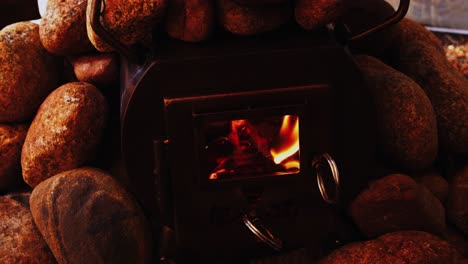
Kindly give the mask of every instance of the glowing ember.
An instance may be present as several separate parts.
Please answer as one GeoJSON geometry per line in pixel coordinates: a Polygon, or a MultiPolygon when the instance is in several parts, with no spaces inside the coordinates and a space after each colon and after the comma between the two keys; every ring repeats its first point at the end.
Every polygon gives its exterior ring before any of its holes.
{"type": "Polygon", "coordinates": [[[281,164],[285,167],[286,169],[293,168],[299,168],[299,162],[297,161],[286,162],[285,164],[282,164],[286,159],[296,154],[299,150],[299,121],[298,117],[293,117],[289,115],[284,116],[279,135],[281,140],[277,146],[271,148],[270,152],[273,157],[274,162],[277,164],[281,164]]]}
{"type": "Polygon", "coordinates": [[[255,119],[243,119],[220,121],[209,123],[206,129],[208,133],[205,147],[206,155],[209,166],[209,172],[207,176],[209,180],[222,180],[237,179],[243,177],[252,177],[268,175],[281,175],[285,173],[297,172],[300,168],[299,153],[299,117],[296,115],[279,116],[263,117],[255,119]]]}
{"type": "Polygon", "coordinates": [[[291,160],[293,161],[288,161],[283,164],[282,164],[285,169],[288,170],[292,169],[296,169],[300,168],[300,162],[296,160],[291,160]]]}

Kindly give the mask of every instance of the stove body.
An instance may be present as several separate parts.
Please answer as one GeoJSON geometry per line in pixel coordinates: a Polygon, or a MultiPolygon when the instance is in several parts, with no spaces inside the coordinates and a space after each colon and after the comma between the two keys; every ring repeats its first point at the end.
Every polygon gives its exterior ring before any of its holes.
{"type": "MultiPolygon", "coordinates": [[[[159,44],[156,59],[140,67],[124,61],[121,114],[123,155],[126,172],[139,199],[156,224],[168,226],[174,231],[176,247],[179,253],[188,256],[207,256],[218,257],[269,252],[268,244],[246,226],[244,216],[253,216],[263,228],[282,241],[285,248],[294,248],[335,239],[333,222],[335,209],[330,203],[335,197],[332,177],[327,169],[320,177],[326,177],[324,187],[330,196],[327,203],[317,178],[319,168],[313,164],[320,155],[327,154],[335,161],[340,174],[340,201],[345,204],[357,193],[373,174],[374,142],[374,131],[371,102],[355,64],[345,48],[335,41],[327,31],[310,34],[302,31],[288,32],[250,38],[225,37],[200,45],[170,41],[159,44]],[[298,121],[297,151],[293,159],[296,165],[288,169],[271,163],[268,151],[259,156],[260,142],[250,133],[242,149],[254,147],[259,152],[247,157],[261,157],[261,162],[251,162],[243,153],[240,159],[233,148],[232,137],[251,127],[257,128],[284,122],[286,116],[298,121]]],[[[277,136],[266,145],[271,151],[278,140],[277,136]]]]}

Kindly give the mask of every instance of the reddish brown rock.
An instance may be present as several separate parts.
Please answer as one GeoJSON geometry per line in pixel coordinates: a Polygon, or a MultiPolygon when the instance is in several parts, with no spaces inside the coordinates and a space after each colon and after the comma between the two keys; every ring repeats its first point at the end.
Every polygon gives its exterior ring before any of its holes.
{"type": "Polygon", "coordinates": [[[185,41],[192,42],[199,42],[207,39],[211,34],[215,25],[215,17],[214,4],[212,1],[200,0],[173,0],[169,2],[167,15],[165,21],[166,30],[171,37],[185,41]]]}
{"type": "MultiPolygon", "coordinates": [[[[125,45],[130,46],[137,43],[141,43],[150,45],[153,28],[164,15],[167,3],[167,0],[135,0],[131,1],[125,0],[107,0],[105,3],[105,9],[101,16],[101,23],[105,30],[106,30],[119,41],[125,45]]],[[[100,37],[96,35],[91,26],[91,5],[92,1],[88,1],[86,20],[87,34],[91,42],[98,51],[105,52],[109,52],[114,51],[114,48],[105,43],[100,37]]]]}
{"type": "Polygon", "coordinates": [[[271,31],[286,23],[292,17],[292,9],[290,5],[286,4],[262,6],[248,6],[240,5],[232,0],[218,0],[218,15],[221,25],[228,31],[234,34],[248,36],[271,31]]]}
{"type": "Polygon", "coordinates": [[[245,5],[247,6],[251,5],[253,6],[260,5],[265,6],[263,5],[281,4],[279,3],[293,2],[290,0],[233,0],[237,3],[241,5],[245,5]]]}
{"type": "Polygon", "coordinates": [[[150,263],[151,257],[151,236],[146,219],[135,201],[123,187],[113,178],[100,170],[92,168],[81,168],[61,173],[48,179],[40,184],[34,189],[30,199],[32,215],[39,230],[59,263],[111,263],[115,264],[140,263],[150,263]]]}
{"type": "Polygon", "coordinates": [[[448,227],[445,234],[444,235],[444,239],[450,243],[458,252],[458,253],[463,256],[461,257],[468,258],[468,240],[466,236],[458,230],[454,228],[450,227],[448,227]]]}
{"type": "Polygon", "coordinates": [[[75,75],[78,80],[82,82],[86,82],[91,83],[98,86],[101,85],[111,85],[116,84],[119,80],[119,70],[120,72],[119,63],[119,56],[115,53],[97,53],[97,54],[78,56],[80,57],[71,57],[69,60],[73,66],[75,75]]]}
{"type": "Polygon", "coordinates": [[[393,174],[370,183],[369,188],[360,193],[356,199],[350,204],[350,213],[354,221],[362,232],[368,237],[375,237],[390,232],[405,230],[421,230],[436,234],[443,234],[446,228],[445,219],[445,211],[443,206],[439,200],[428,190],[414,181],[411,177],[400,174],[393,174]]]}
{"type": "Polygon", "coordinates": [[[86,10],[87,0],[48,0],[47,4],[46,11],[40,22],[40,37],[44,46],[49,52],[60,55],[69,55],[81,53],[92,50],[93,48],[87,36],[86,25],[86,10]]]}
{"type": "Polygon", "coordinates": [[[409,263],[414,264],[433,264],[450,263],[455,264],[460,263],[461,257],[449,243],[431,234],[419,231],[404,231],[386,234],[374,240],[349,244],[341,248],[336,250],[319,262],[321,264],[343,264],[347,263],[360,264],[405,264],[409,263]]]}
{"type": "Polygon", "coordinates": [[[422,173],[414,176],[413,178],[419,183],[426,187],[433,194],[443,203],[444,203],[448,195],[448,190],[449,188],[447,180],[440,175],[439,173],[435,172],[429,172],[425,173],[422,173]]]}
{"type": "Polygon", "coordinates": [[[454,154],[461,154],[468,153],[468,80],[450,64],[446,57],[444,50],[436,36],[417,23],[406,18],[404,21],[400,22],[398,40],[394,43],[394,47],[391,49],[394,67],[416,81],[425,92],[431,101],[437,118],[439,141],[439,145],[440,149],[447,153],[454,154]]]}
{"type": "Polygon", "coordinates": [[[81,82],[76,82],[63,85],[50,94],[41,106],[28,131],[22,151],[21,160],[22,171],[25,182],[34,187],[42,181],[58,173],[79,167],[92,160],[96,153],[107,119],[107,104],[103,96],[96,87],[90,84],[81,82]]]}
{"type": "Polygon", "coordinates": [[[448,198],[447,203],[447,214],[449,221],[456,225],[466,235],[468,235],[468,164],[465,167],[456,173],[455,177],[451,180],[450,185],[448,198]]]}
{"type": "Polygon", "coordinates": [[[32,216],[29,210],[29,193],[23,193],[19,194],[14,194],[0,197],[0,263],[5,264],[41,264],[56,263],[54,257],[34,224],[32,216]]]}
{"type": "Polygon", "coordinates": [[[435,34],[431,32],[427,29],[420,23],[408,18],[404,18],[398,23],[396,28],[390,33],[395,36],[395,40],[392,44],[391,51],[403,49],[406,48],[401,44],[408,43],[422,42],[435,48],[439,54],[445,56],[444,48],[441,41],[435,34]]]}
{"type": "Polygon", "coordinates": [[[374,57],[363,55],[359,55],[354,57],[362,72],[376,108],[377,122],[377,133],[380,152],[392,163],[397,166],[406,170],[422,170],[431,166],[436,157],[438,149],[438,145],[436,117],[430,101],[419,85],[410,78],[388,66],[374,57]]]}
{"type": "Polygon", "coordinates": [[[0,190],[7,190],[18,185],[18,184],[22,182],[20,160],[21,151],[26,135],[28,129],[27,125],[0,125],[0,190]]]}
{"type": "Polygon", "coordinates": [[[335,22],[342,14],[344,10],[343,0],[298,0],[296,3],[295,12],[295,16],[296,22],[306,30],[312,30],[317,29],[324,26],[329,23],[335,22]]]}
{"type": "Polygon", "coordinates": [[[31,119],[42,102],[51,91],[56,88],[58,77],[58,59],[47,52],[42,45],[39,36],[39,26],[31,22],[21,22],[4,27],[0,32],[0,123],[11,122],[16,122],[31,119]]]}

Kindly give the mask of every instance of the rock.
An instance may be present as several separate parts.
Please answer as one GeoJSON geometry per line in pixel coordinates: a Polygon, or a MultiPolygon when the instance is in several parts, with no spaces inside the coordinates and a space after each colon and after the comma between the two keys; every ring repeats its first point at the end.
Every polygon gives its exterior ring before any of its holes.
{"type": "Polygon", "coordinates": [[[295,18],[298,24],[307,30],[313,30],[318,28],[323,27],[327,24],[334,22],[341,16],[344,11],[344,7],[343,0],[299,0],[296,2],[295,13],[295,18]]]}
{"type": "Polygon", "coordinates": [[[34,189],[30,199],[32,215],[39,230],[59,263],[124,263],[150,263],[152,249],[151,244],[151,233],[143,213],[135,201],[123,187],[113,178],[100,170],[92,168],[81,168],[58,174],[44,181],[34,189]]]}
{"type": "Polygon", "coordinates": [[[263,5],[261,6],[276,4],[291,2],[291,0],[233,0],[237,3],[241,5],[244,5],[248,6],[249,5],[254,6],[263,5]]]}
{"type": "Polygon", "coordinates": [[[214,2],[203,0],[173,0],[169,2],[168,11],[165,21],[166,30],[171,37],[185,41],[192,42],[199,42],[207,39],[211,34],[215,25],[215,17],[214,2]]]}
{"type": "Polygon", "coordinates": [[[448,198],[447,203],[447,214],[449,221],[457,227],[466,235],[468,235],[468,165],[465,165],[465,167],[457,172],[455,176],[450,183],[448,198]]]}
{"type": "Polygon", "coordinates": [[[396,264],[430,264],[451,263],[455,264],[461,261],[460,255],[451,247],[449,243],[431,234],[419,231],[404,231],[386,234],[374,240],[349,244],[341,248],[336,250],[319,262],[321,264],[343,264],[347,263],[360,264],[385,264],[389,263],[396,264]]]}
{"type": "Polygon", "coordinates": [[[450,243],[458,252],[458,253],[463,256],[461,257],[468,258],[468,241],[467,237],[463,235],[460,231],[454,228],[448,227],[445,234],[444,235],[444,239],[450,243]]]}
{"type": "Polygon", "coordinates": [[[251,260],[249,264],[306,264],[313,263],[311,257],[307,255],[309,254],[305,248],[301,248],[296,250],[285,253],[284,254],[265,257],[251,260]]]}
{"type": "Polygon", "coordinates": [[[434,172],[428,172],[415,175],[413,177],[418,183],[423,185],[424,186],[435,196],[443,203],[444,203],[448,195],[448,183],[446,179],[442,177],[439,173],[432,171],[434,172]]]}
{"type": "MultiPolygon", "coordinates": [[[[146,45],[150,45],[152,32],[154,27],[163,16],[167,5],[167,0],[135,0],[131,1],[125,0],[105,0],[105,9],[101,15],[101,23],[104,29],[108,31],[111,35],[123,44],[129,46],[137,43],[141,43],[146,45]]],[[[91,26],[91,1],[88,1],[86,23],[88,37],[97,50],[104,52],[109,52],[114,51],[114,48],[105,43],[100,37],[96,35],[91,26]]]]}
{"type": "Polygon", "coordinates": [[[398,70],[415,80],[425,92],[431,101],[433,107],[436,114],[439,140],[439,149],[446,153],[458,155],[468,153],[468,81],[461,72],[457,71],[448,61],[439,40],[434,40],[435,35],[420,25],[416,28],[417,23],[406,19],[399,24],[401,30],[399,36],[392,49],[393,66],[398,70]]]}
{"type": "Polygon", "coordinates": [[[245,36],[258,34],[274,30],[287,22],[292,17],[292,9],[289,4],[285,4],[262,6],[246,6],[240,5],[232,0],[218,0],[218,13],[219,23],[228,31],[235,34],[245,36]]]}
{"type": "Polygon", "coordinates": [[[60,0],[48,0],[46,11],[40,22],[40,38],[45,48],[51,53],[59,55],[68,55],[77,54],[93,50],[93,47],[87,36],[86,23],[86,12],[87,0],[68,0],[64,1],[60,0]]]}
{"type": "Polygon", "coordinates": [[[400,174],[393,174],[370,183],[369,188],[360,193],[350,205],[350,213],[354,221],[362,232],[368,237],[375,237],[390,232],[405,230],[421,230],[436,234],[443,234],[446,228],[444,207],[438,199],[424,187],[416,183],[411,177],[400,174]]]}
{"type": "Polygon", "coordinates": [[[436,35],[425,28],[425,26],[418,22],[408,18],[403,18],[397,25],[395,29],[391,32],[394,36],[394,40],[391,44],[390,51],[393,52],[406,48],[401,44],[408,43],[422,42],[435,48],[439,54],[445,56],[445,51],[441,41],[436,35]]]}
{"type": "Polygon", "coordinates": [[[60,172],[80,167],[94,158],[106,123],[107,115],[107,104],[103,96],[96,87],[90,84],[81,82],[76,82],[63,85],[50,94],[41,106],[28,131],[22,151],[21,160],[22,171],[25,182],[34,187],[42,181],[60,172]]]}
{"type": "Polygon", "coordinates": [[[39,36],[39,26],[31,22],[21,22],[7,26],[0,31],[0,123],[15,122],[23,121],[31,119],[42,102],[51,91],[56,88],[58,77],[58,72],[59,60],[47,52],[42,45],[39,36]]]}
{"type": "Polygon", "coordinates": [[[365,55],[359,55],[354,57],[362,72],[376,109],[378,144],[380,152],[392,163],[402,169],[407,170],[422,170],[431,166],[437,156],[438,146],[438,136],[437,131],[436,116],[429,99],[419,85],[410,78],[388,66],[379,60],[373,57],[365,55]]]}
{"type": "Polygon", "coordinates": [[[75,75],[79,81],[91,83],[97,86],[102,85],[106,86],[116,84],[119,80],[120,74],[119,61],[119,56],[115,53],[98,53],[96,54],[79,56],[77,57],[71,57],[69,60],[73,66],[75,75]]]}
{"type": "Polygon", "coordinates": [[[5,264],[39,264],[56,263],[54,257],[34,224],[32,216],[29,210],[29,193],[21,193],[0,197],[0,263],[5,264]]]}
{"type": "Polygon", "coordinates": [[[21,151],[26,135],[28,129],[28,125],[4,125],[0,124],[0,190],[7,190],[15,187],[20,184],[22,180],[20,162],[21,151]]]}

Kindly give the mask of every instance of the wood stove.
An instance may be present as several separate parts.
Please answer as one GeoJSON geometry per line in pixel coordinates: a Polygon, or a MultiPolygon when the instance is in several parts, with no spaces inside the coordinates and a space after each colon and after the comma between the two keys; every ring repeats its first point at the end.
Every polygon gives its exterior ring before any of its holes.
{"type": "Polygon", "coordinates": [[[307,241],[326,239],[332,228],[328,223],[333,212],[332,204],[338,202],[341,191],[344,201],[358,191],[372,173],[374,146],[371,109],[359,72],[347,51],[327,30],[313,34],[289,30],[258,37],[240,39],[228,36],[202,45],[187,44],[169,40],[159,43],[158,59],[143,67],[127,63],[123,65],[126,84],[122,92],[122,130],[124,158],[128,174],[146,207],[160,220],[174,230],[177,248],[185,255],[203,255],[222,256],[260,252],[269,246],[276,250],[304,245],[307,241]]]}
{"type": "MultiPolygon", "coordinates": [[[[367,182],[374,173],[375,136],[373,109],[359,72],[342,40],[349,38],[327,29],[310,33],[294,27],[286,27],[282,30],[258,36],[239,38],[227,34],[202,44],[192,44],[166,39],[156,42],[156,53],[139,61],[127,60],[131,53],[115,44],[122,54],[121,126],[123,159],[126,173],[140,202],[155,225],[164,227],[163,245],[174,238],[174,245],[164,249],[182,262],[192,262],[241,255],[259,255],[334,240],[333,218],[337,204],[345,205],[367,182]]],[[[93,29],[108,41],[112,40],[98,23],[99,15],[95,12],[93,16],[93,29]]],[[[377,29],[403,18],[406,11],[404,6],[396,15],[373,29],[377,29]]],[[[101,7],[93,1],[95,11],[101,7]]],[[[374,30],[357,34],[362,36],[374,30]]]]}

